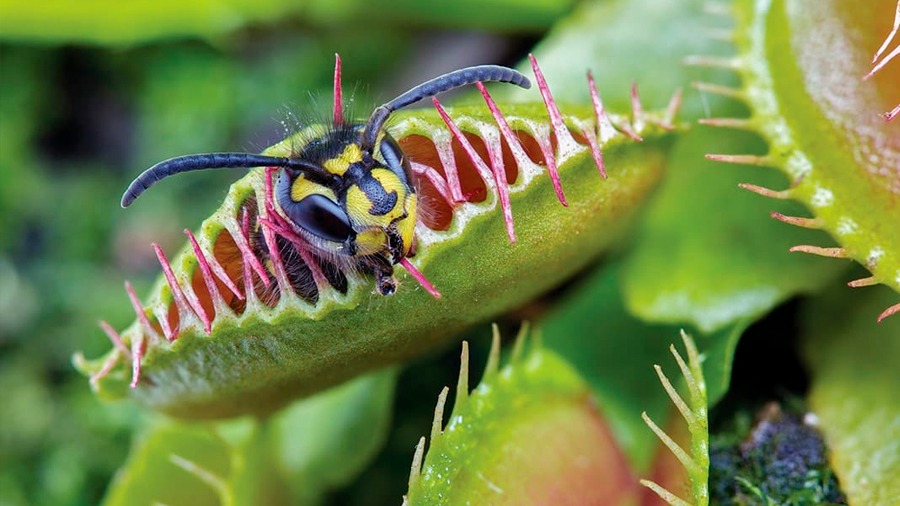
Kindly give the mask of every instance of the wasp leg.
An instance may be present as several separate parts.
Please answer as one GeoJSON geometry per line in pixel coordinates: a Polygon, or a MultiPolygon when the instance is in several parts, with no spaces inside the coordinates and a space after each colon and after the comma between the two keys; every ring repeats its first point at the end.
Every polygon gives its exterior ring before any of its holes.
{"type": "Polygon", "coordinates": [[[396,292],[397,282],[393,276],[394,272],[393,265],[388,258],[380,255],[374,255],[363,258],[364,264],[374,275],[376,279],[376,289],[382,295],[391,295],[396,292]]]}
{"type": "Polygon", "coordinates": [[[390,251],[392,258],[392,263],[397,263],[404,257],[404,248],[403,239],[395,224],[390,224],[385,230],[388,241],[388,250],[390,251]]]}

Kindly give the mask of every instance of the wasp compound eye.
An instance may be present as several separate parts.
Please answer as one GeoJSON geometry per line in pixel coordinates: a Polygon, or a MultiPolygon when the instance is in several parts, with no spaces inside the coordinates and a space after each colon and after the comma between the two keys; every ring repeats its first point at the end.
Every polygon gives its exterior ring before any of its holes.
{"type": "Polygon", "coordinates": [[[343,243],[350,239],[354,234],[349,218],[339,205],[324,195],[314,194],[306,197],[298,202],[287,205],[285,211],[289,218],[298,226],[312,234],[328,241],[343,243]]]}

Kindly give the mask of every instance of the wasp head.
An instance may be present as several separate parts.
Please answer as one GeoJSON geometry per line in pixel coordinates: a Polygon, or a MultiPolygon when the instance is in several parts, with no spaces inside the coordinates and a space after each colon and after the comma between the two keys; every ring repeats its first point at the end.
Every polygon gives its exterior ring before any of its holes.
{"type": "Polygon", "coordinates": [[[379,292],[393,292],[393,285],[382,287],[393,272],[392,266],[410,253],[413,243],[417,203],[408,160],[392,137],[382,132],[371,151],[360,145],[361,125],[337,128],[306,144],[296,156],[315,168],[301,170],[283,169],[276,190],[279,206],[301,235],[321,253],[328,253],[352,263],[357,262],[373,271],[379,279],[379,292]]]}

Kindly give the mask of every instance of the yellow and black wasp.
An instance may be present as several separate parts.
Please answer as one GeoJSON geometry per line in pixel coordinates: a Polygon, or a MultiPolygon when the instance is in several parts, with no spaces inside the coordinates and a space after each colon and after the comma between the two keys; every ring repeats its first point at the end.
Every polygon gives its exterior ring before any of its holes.
{"type": "Polygon", "coordinates": [[[398,144],[383,128],[392,112],[424,99],[475,82],[501,82],[529,88],[531,83],[524,75],[508,67],[485,65],[460,69],[422,83],[375,109],[365,123],[346,123],[336,113],[334,125],[324,134],[311,140],[286,158],[244,153],[210,153],[182,156],[163,161],[146,170],[132,182],[122,197],[121,206],[126,207],[151,186],[160,180],[178,173],[206,169],[272,167],[280,169],[274,189],[274,199],[295,233],[302,237],[313,253],[343,267],[359,269],[374,274],[378,292],[385,296],[395,292],[394,265],[414,253],[414,233],[417,216],[417,202],[414,177],[407,157],[398,144]]]}

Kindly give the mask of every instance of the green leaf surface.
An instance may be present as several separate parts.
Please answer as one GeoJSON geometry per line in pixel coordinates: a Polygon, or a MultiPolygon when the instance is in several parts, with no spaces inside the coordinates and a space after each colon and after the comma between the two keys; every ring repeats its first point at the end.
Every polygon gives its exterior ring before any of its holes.
{"type": "MultiPolygon", "coordinates": [[[[409,492],[404,501],[405,505],[467,504],[522,505],[555,504],[626,504],[635,498],[636,482],[609,429],[591,401],[587,387],[572,367],[554,353],[536,346],[523,357],[514,357],[501,371],[489,365],[478,387],[468,395],[458,395],[446,426],[440,431],[442,420],[436,418],[437,432],[433,429],[428,452],[423,463],[414,461],[409,492]]],[[[467,375],[467,356],[464,352],[462,375],[467,375]]]]}
{"type": "Polygon", "coordinates": [[[325,493],[355,477],[371,460],[384,443],[390,420],[396,372],[389,369],[373,375],[366,376],[294,404],[268,420],[240,419],[217,423],[189,423],[155,420],[146,434],[139,439],[126,463],[113,482],[104,502],[104,506],[146,504],[235,505],[279,504],[318,505],[325,493]]]}
{"type": "Polygon", "coordinates": [[[887,289],[880,287],[853,296],[858,304],[849,304],[846,292],[840,289],[808,305],[805,318],[804,351],[812,378],[809,401],[831,453],[830,461],[850,504],[878,506],[896,504],[900,494],[900,399],[897,393],[900,378],[900,320],[890,318],[876,325],[872,320],[872,312],[889,303],[896,296],[887,289]]]}
{"type": "MultiPolygon", "coordinates": [[[[574,365],[590,384],[604,414],[635,469],[647,471],[657,445],[656,439],[641,420],[641,413],[645,411],[656,420],[666,420],[668,399],[659,385],[652,365],[671,363],[667,346],[676,340],[680,329],[675,326],[645,323],[631,315],[623,305],[621,291],[621,265],[615,264],[597,270],[582,282],[582,286],[560,304],[540,325],[546,347],[560,354],[574,365]]],[[[704,357],[703,366],[710,406],[714,405],[728,389],[733,356],[737,341],[750,321],[742,320],[709,335],[697,334],[697,345],[704,357]]]]}
{"type": "MultiPolygon", "coordinates": [[[[497,195],[489,190],[483,202],[468,202],[457,206],[446,231],[419,226],[416,263],[443,296],[436,300],[405,274],[399,274],[400,288],[391,298],[372,295],[370,278],[352,275],[346,296],[330,289],[315,306],[298,296],[282,297],[273,309],[256,300],[239,316],[226,311],[215,320],[210,337],[192,316],[172,344],[155,338],[138,321],[124,332],[124,340],[150,339],[142,364],[145,381],[132,393],[147,405],[177,416],[200,418],[231,416],[242,413],[267,413],[298,396],[307,395],[364,372],[421,354],[444,344],[466,326],[518,305],[567,278],[616,242],[661,174],[664,156],[672,136],[660,126],[647,121],[639,144],[620,133],[607,140],[604,151],[609,179],[601,179],[588,148],[577,143],[557,149],[562,184],[570,206],[560,206],[544,167],[525,158],[517,159],[519,175],[509,192],[518,241],[510,245],[497,195]]],[[[202,248],[209,252],[223,230],[237,231],[241,204],[251,196],[263,202],[261,173],[255,172],[234,184],[222,208],[203,224],[198,236],[202,248]]],[[[438,145],[449,144],[449,133],[434,111],[398,114],[391,132],[402,144],[408,135],[438,145]]],[[[549,140],[550,132],[543,104],[502,106],[510,126],[533,138],[549,140]]],[[[485,107],[452,110],[461,130],[499,143],[498,133],[485,107]]],[[[132,369],[113,352],[106,358],[121,365],[94,385],[104,395],[123,396],[122,380],[132,369]]],[[[172,261],[178,279],[199,279],[197,259],[187,245],[172,261]]],[[[167,311],[173,300],[168,284],[160,278],[148,303],[150,319],[167,311]]],[[[568,108],[564,119],[573,127],[593,119],[591,108],[568,108]]],[[[81,369],[95,374],[99,365],[81,361],[81,369]]]]}

